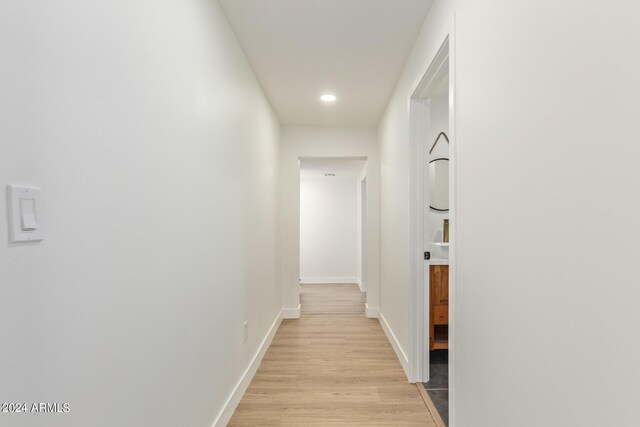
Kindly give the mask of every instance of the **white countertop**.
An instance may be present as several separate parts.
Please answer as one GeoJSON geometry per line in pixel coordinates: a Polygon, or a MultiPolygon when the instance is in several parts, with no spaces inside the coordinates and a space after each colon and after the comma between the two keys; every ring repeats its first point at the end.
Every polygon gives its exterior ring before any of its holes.
{"type": "Polygon", "coordinates": [[[433,258],[427,261],[431,265],[449,265],[449,259],[435,258],[433,258]]]}

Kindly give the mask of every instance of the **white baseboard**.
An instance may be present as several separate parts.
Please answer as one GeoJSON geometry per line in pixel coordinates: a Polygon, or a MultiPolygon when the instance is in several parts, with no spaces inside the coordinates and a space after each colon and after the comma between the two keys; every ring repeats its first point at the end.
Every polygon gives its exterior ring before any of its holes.
{"type": "Polygon", "coordinates": [[[368,303],[365,303],[365,313],[368,318],[378,318],[379,316],[379,312],[378,308],[373,308],[369,307],[368,303]]]}
{"type": "Polygon", "coordinates": [[[263,340],[254,357],[236,385],[233,391],[225,403],[222,409],[213,423],[211,427],[223,427],[227,425],[255,374],[262,360],[265,353],[269,347],[283,318],[283,311],[281,311],[276,318],[271,327],[268,333],[263,340]]]}
{"type": "Polygon", "coordinates": [[[378,311],[378,318],[383,329],[394,350],[407,377],[408,380],[410,376],[409,362],[407,357],[396,337],[388,325],[382,313],[383,312],[378,311]]]}
{"type": "Polygon", "coordinates": [[[360,278],[356,278],[356,282],[361,292],[364,292],[362,282],[360,278]]]}
{"type": "Polygon", "coordinates": [[[296,319],[300,318],[301,309],[301,305],[299,304],[297,308],[284,308],[282,312],[283,316],[283,319],[296,319]]]}
{"type": "Polygon", "coordinates": [[[358,283],[357,277],[301,277],[300,280],[300,284],[353,284],[358,283]]]}

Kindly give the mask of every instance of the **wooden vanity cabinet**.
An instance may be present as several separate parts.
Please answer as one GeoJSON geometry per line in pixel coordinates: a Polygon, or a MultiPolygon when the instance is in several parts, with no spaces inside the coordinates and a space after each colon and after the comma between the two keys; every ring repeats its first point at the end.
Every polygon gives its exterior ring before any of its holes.
{"type": "Polygon", "coordinates": [[[429,271],[429,350],[444,349],[448,349],[448,309],[449,287],[449,269],[448,265],[430,265],[429,271]]]}

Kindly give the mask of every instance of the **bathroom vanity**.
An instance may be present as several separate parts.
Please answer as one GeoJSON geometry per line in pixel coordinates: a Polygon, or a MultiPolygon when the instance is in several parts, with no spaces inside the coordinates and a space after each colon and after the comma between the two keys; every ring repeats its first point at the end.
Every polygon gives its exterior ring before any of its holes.
{"type": "Polygon", "coordinates": [[[448,263],[435,261],[429,264],[429,350],[448,349],[448,318],[449,282],[449,268],[448,263]]]}

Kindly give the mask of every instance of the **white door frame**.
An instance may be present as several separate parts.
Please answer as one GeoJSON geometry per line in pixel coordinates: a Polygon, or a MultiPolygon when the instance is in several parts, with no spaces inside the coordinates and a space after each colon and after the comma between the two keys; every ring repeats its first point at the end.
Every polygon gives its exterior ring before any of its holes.
{"type": "Polygon", "coordinates": [[[429,106],[425,97],[442,67],[448,64],[449,70],[449,137],[450,141],[449,154],[449,193],[450,206],[449,211],[450,234],[449,263],[449,410],[450,427],[455,425],[456,384],[455,380],[456,350],[456,244],[457,240],[456,225],[456,170],[456,100],[455,47],[452,35],[455,29],[455,15],[450,32],[444,40],[431,63],[409,99],[410,117],[410,152],[411,156],[410,171],[410,285],[411,291],[410,308],[410,336],[411,344],[409,358],[410,382],[423,382],[429,378],[429,358],[428,341],[428,312],[429,302],[427,264],[424,259],[423,253],[431,249],[425,245],[424,220],[428,202],[425,191],[426,160],[430,141],[426,140],[429,128],[429,106]]]}
{"type": "Polygon", "coordinates": [[[366,242],[367,236],[366,232],[367,222],[367,193],[366,166],[362,175],[358,177],[357,182],[359,189],[358,211],[359,217],[359,242],[360,272],[359,270],[360,290],[366,293],[368,284],[366,268],[367,270],[366,242]]]}

